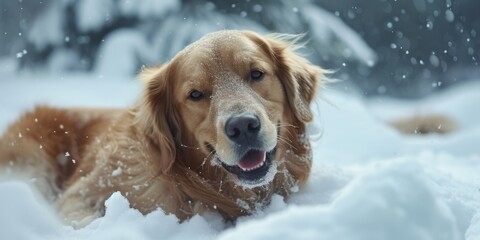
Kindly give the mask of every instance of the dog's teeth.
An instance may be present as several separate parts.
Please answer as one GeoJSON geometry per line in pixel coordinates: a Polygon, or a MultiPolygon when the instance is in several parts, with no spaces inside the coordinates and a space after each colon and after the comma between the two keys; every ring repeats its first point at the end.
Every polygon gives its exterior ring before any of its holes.
{"type": "Polygon", "coordinates": [[[257,169],[261,167],[265,164],[265,158],[261,163],[256,166],[255,166],[251,168],[243,168],[239,166],[241,170],[242,169],[244,171],[251,171],[257,169]]]}

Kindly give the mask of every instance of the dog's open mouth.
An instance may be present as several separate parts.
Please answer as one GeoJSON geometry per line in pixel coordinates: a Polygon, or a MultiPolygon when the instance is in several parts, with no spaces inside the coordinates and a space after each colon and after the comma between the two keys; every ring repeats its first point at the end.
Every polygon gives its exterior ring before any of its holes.
{"type": "Polygon", "coordinates": [[[245,155],[239,162],[237,165],[239,168],[245,172],[249,172],[257,169],[261,167],[265,164],[266,160],[266,153],[265,151],[253,150],[249,150],[245,155]]]}
{"type": "MultiPolygon", "coordinates": [[[[243,156],[237,163],[236,165],[228,165],[220,160],[221,164],[225,169],[231,173],[237,175],[238,179],[249,183],[255,183],[262,182],[265,177],[269,171],[272,165],[272,160],[275,156],[276,148],[272,149],[274,150],[268,151],[254,149],[248,150],[243,156]]],[[[208,147],[215,151],[212,146],[208,147]]]]}
{"type": "Polygon", "coordinates": [[[232,166],[226,164],[222,162],[222,165],[225,169],[234,174],[241,180],[252,182],[257,182],[261,181],[268,173],[272,163],[272,159],[275,152],[275,148],[274,150],[267,152],[259,150],[249,150],[240,160],[236,165],[232,166]]]}

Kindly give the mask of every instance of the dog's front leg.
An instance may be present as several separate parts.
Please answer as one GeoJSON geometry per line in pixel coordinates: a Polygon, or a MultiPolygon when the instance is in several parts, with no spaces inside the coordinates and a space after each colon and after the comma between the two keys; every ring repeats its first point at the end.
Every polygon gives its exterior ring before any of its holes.
{"type": "Polygon", "coordinates": [[[55,205],[58,210],[61,220],[67,224],[71,225],[75,228],[80,228],[87,225],[97,218],[102,216],[104,213],[104,203],[109,196],[113,193],[112,187],[99,184],[101,181],[101,174],[97,169],[86,176],[81,178],[70,187],[60,196],[55,205]]]}

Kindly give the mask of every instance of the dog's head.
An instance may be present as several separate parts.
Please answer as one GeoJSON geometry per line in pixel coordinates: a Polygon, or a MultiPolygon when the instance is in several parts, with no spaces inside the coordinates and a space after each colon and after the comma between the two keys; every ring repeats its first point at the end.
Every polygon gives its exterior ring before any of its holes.
{"type": "Polygon", "coordinates": [[[316,88],[323,75],[323,70],[294,53],[295,45],[278,37],[268,36],[264,37],[248,31],[222,31],[210,34],[189,46],[168,63],[161,67],[146,70],[140,75],[146,82],[144,97],[150,116],[146,119],[152,123],[152,131],[156,133],[157,142],[160,146],[162,170],[167,173],[174,162],[182,152],[195,152],[181,159],[191,168],[211,167],[222,168],[233,178],[254,186],[263,185],[273,178],[276,168],[280,161],[289,161],[280,157],[279,146],[296,152],[300,136],[296,136],[291,133],[302,134],[306,124],[313,119],[309,106],[314,97],[316,88]]]}

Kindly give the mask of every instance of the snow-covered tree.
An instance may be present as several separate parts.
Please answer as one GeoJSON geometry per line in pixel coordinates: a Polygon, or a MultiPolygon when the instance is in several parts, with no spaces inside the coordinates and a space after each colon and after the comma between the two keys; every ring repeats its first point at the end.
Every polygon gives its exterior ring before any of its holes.
{"type": "Polygon", "coordinates": [[[38,14],[28,30],[22,46],[28,53],[19,58],[23,68],[45,68],[53,70],[92,70],[104,74],[134,74],[142,64],[150,64],[166,61],[187,45],[209,32],[225,29],[250,29],[261,33],[276,32],[300,34],[306,32],[306,37],[313,52],[304,52],[315,62],[329,62],[332,67],[344,61],[350,61],[362,64],[374,64],[376,55],[359,36],[337,17],[308,1],[264,1],[260,3],[253,1],[229,1],[129,0],[81,0],[77,1],[59,0],[49,2],[49,7],[45,8],[38,14]]]}
{"type": "Polygon", "coordinates": [[[478,60],[480,56],[480,18],[478,14],[480,2],[468,0],[450,1],[414,0],[410,1],[382,0],[363,1],[353,0],[337,1],[315,0],[292,1],[288,0],[266,0],[262,1],[244,0],[83,0],[44,0],[40,1],[0,1],[0,55],[17,57],[20,70],[72,71],[93,71],[100,75],[135,75],[142,65],[150,65],[166,61],[187,45],[209,32],[225,29],[248,29],[263,33],[274,32],[304,34],[308,45],[302,52],[315,63],[337,71],[335,77],[352,80],[366,94],[387,94],[399,96],[420,96],[478,74],[478,60]]]}

